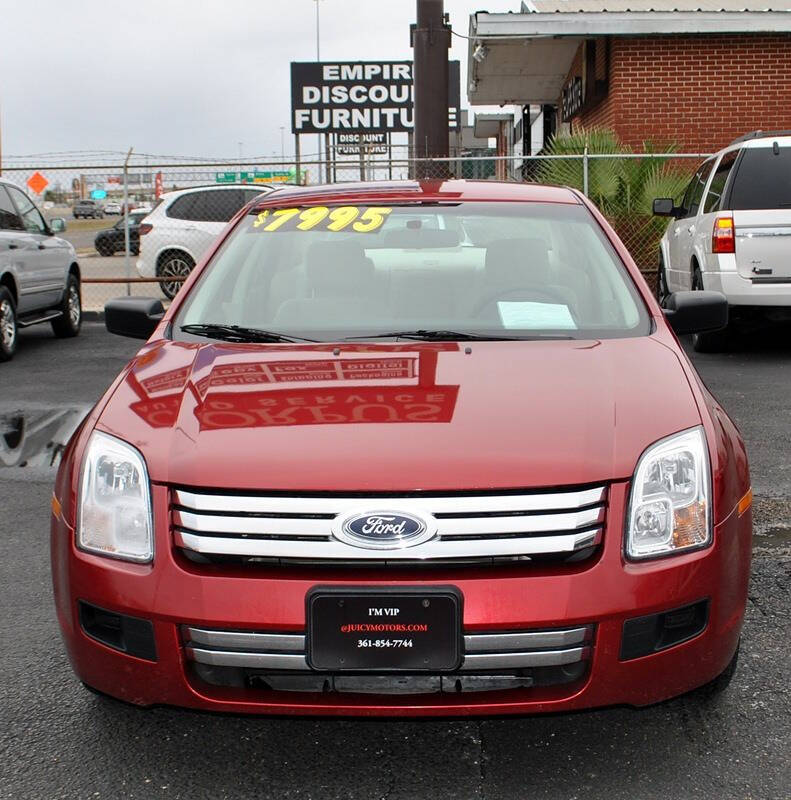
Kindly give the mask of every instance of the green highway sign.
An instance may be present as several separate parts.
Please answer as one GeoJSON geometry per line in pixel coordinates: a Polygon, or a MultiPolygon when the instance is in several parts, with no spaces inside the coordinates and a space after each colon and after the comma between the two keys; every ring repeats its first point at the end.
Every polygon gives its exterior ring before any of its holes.
{"type": "Polygon", "coordinates": [[[254,174],[253,182],[258,183],[283,182],[288,180],[292,173],[288,171],[256,171],[254,174]]]}
{"type": "Polygon", "coordinates": [[[219,172],[215,173],[215,181],[218,183],[279,183],[286,182],[294,178],[295,174],[293,170],[275,171],[257,171],[227,172],[219,172]]]}

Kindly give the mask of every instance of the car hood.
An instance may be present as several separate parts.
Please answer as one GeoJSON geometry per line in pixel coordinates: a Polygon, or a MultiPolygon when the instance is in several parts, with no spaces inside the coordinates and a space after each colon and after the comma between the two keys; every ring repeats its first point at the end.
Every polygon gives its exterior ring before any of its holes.
{"type": "Polygon", "coordinates": [[[329,346],[275,346],[157,342],[139,352],[104,409],[96,427],[132,443],[145,455],[152,481],[218,488],[311,491],[397,491],[535,487],[596,482],[630,477],[642,451],[657,439],[700,423],[700,415],[677,353],[654,337],[591,341],[473,342],[468,349],[455,343],[342,346],[338,356],[329,346]]]}

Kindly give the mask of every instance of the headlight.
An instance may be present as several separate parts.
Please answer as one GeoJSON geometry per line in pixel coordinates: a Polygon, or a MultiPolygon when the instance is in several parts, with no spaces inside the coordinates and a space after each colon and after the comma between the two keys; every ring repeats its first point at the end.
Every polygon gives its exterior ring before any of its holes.
{"type": "Polygon", "coordinates": [[[710,472],[707,445],[703,429],[698,427],[664,439],[652,446],[642,455],[635,472],[632,486],[626,535],[626,553],[629,558],[636,559],[678,552],[707,545],[711,539],[710,472]]]}
{"type": "Polygon", "coordinates": [[[148,474],[143,457],[136,449],[114,437],[95,431],[91,436],[83,458],[80,483],[77,522],[77,544],[82,549],[110,557],[139,562],[149,562],[153,556],[152,515],[148,474]]]}

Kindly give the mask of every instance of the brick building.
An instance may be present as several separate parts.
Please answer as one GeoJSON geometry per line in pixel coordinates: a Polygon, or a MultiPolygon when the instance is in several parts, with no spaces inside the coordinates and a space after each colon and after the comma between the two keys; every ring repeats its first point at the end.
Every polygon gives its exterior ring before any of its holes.
{"type": "MultiPolygon", "coordinates": [[[[528,110],[521,116],[542,127],[541,141],[558,129],[597,125],[612,128],[624,142],[638,149],[644,141],[672,143],[685,152],[712,152],[746,131],[757,129],[791,129],[791,1],[757,0],[534,0],[522,3],[522,13],[478,13],[471,16],[468,91],[470,104],[517,106],[528,110]]],[[[536,132],[529,138],[535,152],[536,132]]],[[[529,152],[527,140],[521,145],[529,152]]]]}

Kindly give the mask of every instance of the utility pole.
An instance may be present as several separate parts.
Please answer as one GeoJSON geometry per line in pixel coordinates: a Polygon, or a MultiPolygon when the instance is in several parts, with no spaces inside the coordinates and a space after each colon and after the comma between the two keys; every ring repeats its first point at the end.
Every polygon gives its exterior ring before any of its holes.
{"type": "MultiPolygon", "coordinates": [[[[320,63],[320,17],[319,6],[320,0],[314,0],[316,7],[316,61],[320,63]]],[[[318,167],[318,183],[323,183],[322,176],[322,134],[317,134],[318,146],[318,167]]]]}
{"type": "Polygon", "coordinates": [[[0,176],[2,176],[2,107],[0,107],[0,176]]]}
{"type": "Polygon", "coordinates": [[[284,164],[285,162],[284,138],[284,126],[280,126],[281,151],[281,160],[284,164]]]}
{"type": "MultiPolygon", "coordinates": [[[[449,158],[448,96],[449,71],[448,66],[448,53],[450,46],[450,30],[444,10],[443,0],[416,0],[417,23],[412,28],[414,100],[414,153],[421,158],[449,158]]],[[[449,174],[448,165],[446,161],[438,164],[418,161],[416,172],[418,178],[443,178],[449,174]]]]}

